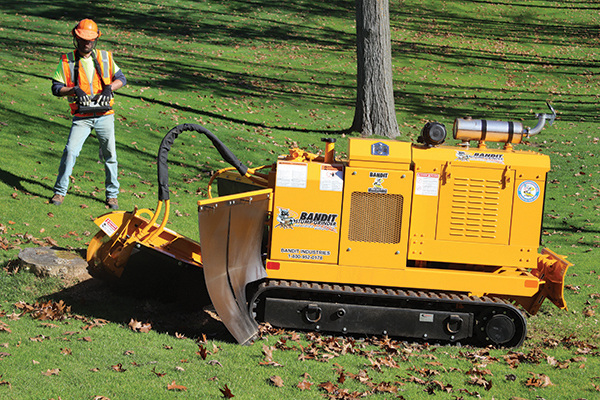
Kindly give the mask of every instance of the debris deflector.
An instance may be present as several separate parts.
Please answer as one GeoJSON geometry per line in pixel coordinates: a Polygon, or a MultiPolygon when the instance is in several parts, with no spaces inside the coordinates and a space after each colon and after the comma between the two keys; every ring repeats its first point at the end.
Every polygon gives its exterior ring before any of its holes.
{"type": "Polygon", "coordinates": [[[249,344],[257,337],[258,325],[250,313],[246,297],[246,286],[250,283],[266,277],[261,255],[261,249],[264,225],[269,207],[269,201],[273,189],[266,189],[222,197],[215,200],[202,200],[198,202],[199,228],[203,267],[206,284],[212,303],[225,326],[240,344],[249,344]]]}

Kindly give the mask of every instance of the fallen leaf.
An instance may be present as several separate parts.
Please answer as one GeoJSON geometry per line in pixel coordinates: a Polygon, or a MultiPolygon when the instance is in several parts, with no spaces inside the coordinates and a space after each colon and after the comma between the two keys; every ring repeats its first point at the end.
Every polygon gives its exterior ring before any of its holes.
{"type": "Polygon", "coordinates": [[[187,391],[187,387],[181,385],[177,385],[175,382],[177,381],[173,381],[167,386],[167,390],[178,391],[187,391]]]}
{"type": "Polygon", "coordinates": [[[2,332],[12,333],[11,329],[5,323],[1,321],[0,322],[0,332],[4,331],[2,332]]]}
{"type": "Polygon", "coordinates": [[[373,391],[377,393],[397,393],[398,389],[398,387],[388,382],[381,382],[373,387],[373,391]]]}
{"type": "Polygon", "coordinates": [[[42,371],[42,375],[46,376],[50,376],[57,375],[60,373],[60,369],[56,368],[58,369],[48,369],[47,371],[43,372],[42,371]]]}
{"type": "Polygon", "coordinates": [[[329,381],[327,382],[325,382],[318,385],[318,387],[324,390],[328,393],[333,393],[337,391],[337,385],[335,385],[329,381]]]}
{"type": "MultiPolygon", "coordinates": [[[[0,381],[0,386],[8,386],[9,390],[11,388],[11,384],[7,381],[1,380],[0,381]]],[[[2,378],[2,375],[0,375],[0,379],[2,378]]]]}
{"type": "Polygon", "coordinates": [[[220,390],[224,398],[233,398],[234,396],[231,391],[226,384],[225,386],[222,390],[221,388],[220,390]]]}
{"type": "Polygon", "coordinates": [[[135,332],[148,333],[151,329],[151,324],[149,323],[144,324],[139,321],[133,319],[132,318],[128,324],[128,326],[135,332]]]}
{"type": "Polygon", "coordinates": [[[270,383],[274,386],[279,387],[283,387],[284,385],[283,379],[279,376],[271,376],[269,379],[270,383]]]}
{"type": "Polygon", "coordinates": [[[297,384],[297,387],[301,390],[310,390],[310,389],[313,384],[305,379],[303,380],[297,384]]]}
{"type": "Polygon", "coordinates": [[[62,348],[61,350],[61,354],[66,355],[72,355],[72,350],[68,348],[62,348]]]}
{"type": "Polygon", "coordinates": [[[532,387],[542,387],[553,386],[553,384],[550,380],[548,376],[543,374],[535,374],[530,372],[533,376],[526,381],[525,386],[532,387]]]}
{"type": "Polygon", "coordinates": [[[470,376],[470,380],[469,383],[473,385],[481,386],[482,387],[486,390],[490,390],[492,386],[492,382],[491,380],[487,380],[481,377],[475,376],[470,376]]]}
{"type": "Polygon", "coordinates": [[[274,361],[273,358],[273,350],[276,348],[263,345],[263,350],[262,350],[265,357],[264,361],[260,362],[259,361],[259,365],[273,366],[278,367],[282,367],[283,365],[274,361]]]}
{"type": "Polygon", "coordinates": [[[197,353],[196,354],[200,355],[200,357],[204,360],[205,360],[208,354],[208,352],[206,348],[201,344],[199,344],[199,349],[197,353]]]}
{"type": "Polygon", "coordinates": [[[117,372],[124,372],[127,370],[125,369],[124,369],[121,363],[119,363],[110,367],[117,372]]]}
{"type": "Polygon", "coordinates": [[[596,307],[592,307],[584,309],[583,314],[586,317],[593,317],[595,315],[595,311],[594,308],[596,307]]]}

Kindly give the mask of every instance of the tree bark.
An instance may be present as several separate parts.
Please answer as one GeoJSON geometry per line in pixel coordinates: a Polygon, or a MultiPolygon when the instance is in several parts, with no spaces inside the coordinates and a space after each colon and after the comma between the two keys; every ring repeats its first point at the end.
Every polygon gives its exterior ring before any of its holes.
{"type": "Polygon", "coordinates": [[[360,132],[365,136],[376,135],[386,136],[392,138],[400,134],[395,112],[392,75],[391,42],[389,15],[389,0],[356,0],[357,61],[357,94],[354,120],[350,130],[360,132]]]}

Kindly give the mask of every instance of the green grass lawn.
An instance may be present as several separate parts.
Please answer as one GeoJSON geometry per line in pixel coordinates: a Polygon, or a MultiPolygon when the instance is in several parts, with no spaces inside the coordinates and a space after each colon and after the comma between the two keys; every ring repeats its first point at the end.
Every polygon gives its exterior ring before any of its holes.
{"type": "MultiPolygon", "coordinates": [[[[414,398],[463,399],[558,399],[597,398],[600,394],[598,315],[600,275],[599,253],[600,139],[599,83],[600,13],[595,2],[565,1],[403,1],[390,4],[395,98],[401,140],[415,141],[424,122],[436,120],[450,127],[457,116],[517,121],[532,127],[548,100],[559,113],[556,123],[517,147],[550,155],[551,161],[541,241],[575,264],[568,273],[566,295],[569,311],[560,311],[547,302],[537,316],[528,318],[529,336],[522,348],[511,350],[433,346],[373,340],[355,341],[286,333],[269,334],[249,348],[236,345],[209,312],[151,299],[135,299],[106,288],[101,282],[85,282],[70,288],[53,279],[41,279],[13,269],[19,249],[42,244],[82,250],[97,231],[92,219],[108,211],[104,204],[104,174],[94,137],[89,139],[77,161],[69,194],[60,208],[48,204],[70,123],[67,101],[51,96],[50,79],[61,54],[73,48],[70,31],[78,19],[93,16],[103,33],[98,47],[113,51],[130,84],[116,94],[116,125],[121,187],[120,209],[154,208],[157,200],[156,155],[162,136],[179,123],[199,123],[211,130],[248,166],[268,165],[294,145],[315,153],[322,148],[321,137],[336,136],[339,155],[346,153],[355,100],[354,2],[302,2],[149,0],[144,2],[0,1],[0,272],[0,399],[117,399],[226,398],[229,392],[239,399],[351,399],[363,393],[374,399],[414,398]],[[16,305],[55,305],[62,299],[72,310],[57,320],[39,320],[16,305]],[[150,333],[134,332],[128,324],[132,319],[153,325],[150,333]]],[[[204,197],[211,172],[226,166],[205,137],[183,133],[170,151],[171,229],[197,240],[196,200],[204,197]]]]}

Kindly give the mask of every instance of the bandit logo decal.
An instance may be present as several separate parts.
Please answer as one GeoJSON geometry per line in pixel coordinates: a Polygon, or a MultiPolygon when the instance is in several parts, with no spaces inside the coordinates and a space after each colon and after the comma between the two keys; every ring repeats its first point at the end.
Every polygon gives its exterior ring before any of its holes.
{"type": "Polygon", "coordinates": [[[276,219],[278,223],[275,227],[276,228],[281,227],[279,228],[288,229],[293,229],[294,225],[295,217],[297,217],[297,215],[294,211],[292,216],[289,209],[283,208],[279,208],[279,213],[276,219]]]}
{"type": "Polygon", "coordinates": [[[325,231],[329,231],[337,233],[337,222],[338,214],[332,213],[307,212],[305,211],[301,212],[299,218],[297,213],[289,209],[283,208],[279,208],[279,213],[276,219],[278,223],[275,228],[291,229],[298,228],[306,228],[325,231]]]}
{"type": "Polygon", "coordinates": [[[500,164],[504,164],[504,155],[502,154],[487,153],[477,152],[470,154],[464,151],[458,150],[456,153],[456,161],[462,161],[464,162],[477,161],[500,164]]]}
{"type": "Polygon", "coordinates": [[[372,186],[368,188],[368,192],[371,193],[380,193],[385,194],[389,191],[387,189],[383,187],[384,180],[387,179],[389,174],[385,172],[370,172],[369,177],[374,179],[372,186]]]}

